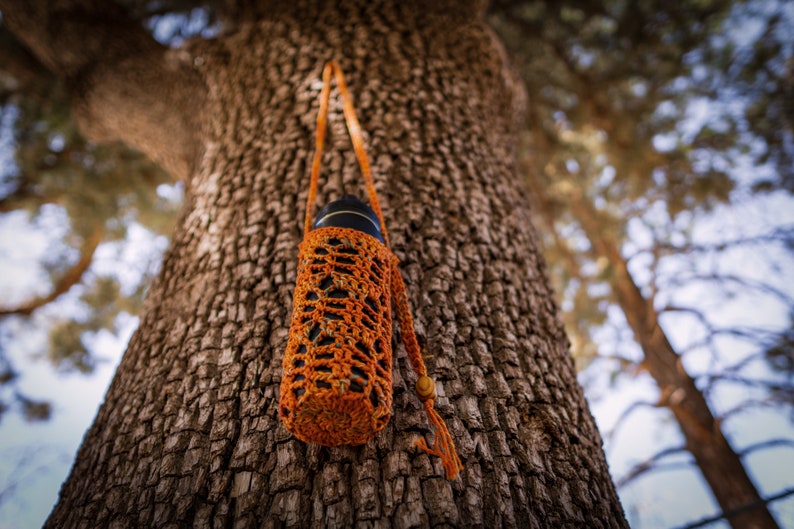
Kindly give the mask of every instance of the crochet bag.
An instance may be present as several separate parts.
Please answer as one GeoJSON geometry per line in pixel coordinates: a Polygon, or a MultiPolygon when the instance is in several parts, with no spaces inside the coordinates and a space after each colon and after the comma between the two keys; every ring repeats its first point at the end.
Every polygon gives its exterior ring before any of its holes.
{"type": "Polygon", "coordinates": [[[414,330],[403,279],[397,267],[398,259],[390,250],[388,237],[355,112],[341,70],[335,60],[324,67],[317,126],[316,149],[312,166],[305,220],[303,240],[299,246],[299,260],[290,331],[283,362],[279,413],[288,430],[301,440],[328,446],[363,444],[372,439],[390,421],[392,400],[392,310],[394,306],[407,354],[418,377],[416,388],[435,434],[435,447],[421,438],[415,443],[419,448],[440,457],[448,478],[453,479],[462,467],[446,425],[434,408],[435,393],[433,380],[428,377],[414,330]],[[371,209],[379,222],[379,229],[374,235],[355,228],[338,226],[314,227],[312,220],[324,142],[332,73],[336,77],[347,125],[365,182],[371,209]]]}

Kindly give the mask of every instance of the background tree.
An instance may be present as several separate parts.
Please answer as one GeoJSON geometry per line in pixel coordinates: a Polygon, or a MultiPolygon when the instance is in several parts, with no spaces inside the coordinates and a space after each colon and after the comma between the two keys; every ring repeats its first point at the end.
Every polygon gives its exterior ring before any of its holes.
{"type": "MultiPolygon", "coordinates": [[[[322,520],[329,525],[547,525],[626,526],[603,460],[598,434],[579,390],[530,226],[525,190],[515,180],[516,107],[521,102],[521,88],[507,73],[500,48],[480,20],[481,6],[457,3],[275,2],[230,7],[240,25],[220,38],[171,51],[160,46],[123,12],[100,2],[70,1],[21,8],[9,2],[0,3],[9,26],[69,88],[76,113],[91,138],[122,138],[186,181],[186,203],[161,272],[150,290],[140,324],[47,525],[55,527],[115,523],[156,526],[178,523],[303,526],[322,520]],[[461,481],[444,481],[436,463],[412,447],[416,433],[428,430],[417,402],[400,375],[395,382],[397,417],[376,441],[360,448],[317,449],[289,437],[275,415],[275,400],[288,321],[303,185],[311,137],[319,69],[329,56],[338,56],[350,74],[374,161],[388,177],[379,180],[392,236],[410,285],[421,338],[433,355],[432,371],[443,385],[439,408],[447,418],[466,464],[461,481]]],[[[337,119],[327,165],[336,177],[320,192],[326,200],[354,183],[354,165],[337,119]]],[[[397,373],[405,373],[405,354],[396,353],[397,373]]]]}
{"type": "MultiPolygon", "coordinates": [[[[792,171],[786,142],[791,139],[791,39],[794,18],[783,3],[698,2],[669,4],[653,2],[565,3],[518,5],[495,21],[522,62],[522,73],[530,91],[529,122],[525,136],[525,166],[530,177],[534,217],[541,227],[557,286],[564,296],[568,326],[583,365],[601,356],[628,373],[648,373],[659,387],[658,401],[628,406],[624,417],[645,406],[670,410],[684,438],[681,447],[669,447],[630,471],[624,483],[680,452],[688,452],[707,482],[725,516],[734,527],[776,525],[723,431],[729,410],[715,418],[709,396],[723,382],[748,384],[766,390],[761,403],[791,402],[790,374],[759,376],[751,374],[760,356],[776,356],[778,365],[789,365],[792,356],[787,321],[736,324],[720,329],[717,313],[681,293],[714,282],[727,300],[741,289],[743,301],[759,299],[785,315],[794,305],[787,279],[724,264],[740,248],[767,252],[771,270],[791,270],[792,225],[777,218],[772,226],[706,242],[698,224],[721,203],[742,203],[753,191],[779,195],[755,200],[780,200],[792,171]],[[611,307],[619,308],[641,350],[639,357],[623,345],[597,350],[590,336],[605,323],[611,307]],[[696,326],[702,339],[674,347],[667,333],[675,325],[696,326]],[[712,355],[709,368],[693,377],[682,353],[701,349],[712,355]],[[726,335],[753,343],[757,352],[736,359],[726,335]],[[703,267],[723,255],[720,266],[703,267]],[[756,38],[745,35],[753,23],[756,38]]],[[[768,440],[764,446],[778,446],[791,440],[768,440]]],[[[760,404],[748,399],[739,409],[760,404]]]]}

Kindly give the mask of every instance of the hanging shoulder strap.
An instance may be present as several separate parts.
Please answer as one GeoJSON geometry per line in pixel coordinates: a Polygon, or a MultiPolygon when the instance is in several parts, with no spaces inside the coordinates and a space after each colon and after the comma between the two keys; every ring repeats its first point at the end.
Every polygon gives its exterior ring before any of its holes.
{"type": "MultiPolygon", "coordinates": [[[[392,282],[393,303],[402,334],[403,342],[412,367],[417,376],[416,391],[426,411],[435,436],[434,446],[429,444],[423,437],[414,443],[419,448],[440,458],[448,479],[454,479],[463,466],[445,422],[434,408],[436,397],[434,381],[428,376],[420,347],[415,332],[405,285],[401,274],[395,265],[392,269],[390,278],[384,278],[392,282]]],[[[323,71],[323,85],[321,93],[317,120],[316,147],[311,170],[311,177],[307,202],[304,232],[304,237],[312,230],[313,215],[325,136],[332,75],[335,75],[343,106],[343,110],[347,126],[365,183],[370,205],[378,217],[382,235],[387,247],[390,246],[384,219],[375,188],[368,158],[364,146],[361,130],[350,95],[347,88],[342,70],[337,62],[333,60],[327,63],[323,71]]]]}
{"type": "Polygon", "coordinates": [[[318,181],[322,160],[331,85],[331,78],[334,73],[337,82],[343,107],[343,111],[352,144],[362,173],[371,207],[378,217],[380,224],[380,231],[387,246],[389,246],[389,241],[384,219],[375,188],[369,162],[364,145],[360,125],[341,69],[337,61],[333,60],[327,63],[323,71],[323,87],[320,95],[319,108],[316,125],[316,147],[311,169],[311,177],[307,202],[304,230],[304,236],[311,230],[312,226],[318,181]]]}

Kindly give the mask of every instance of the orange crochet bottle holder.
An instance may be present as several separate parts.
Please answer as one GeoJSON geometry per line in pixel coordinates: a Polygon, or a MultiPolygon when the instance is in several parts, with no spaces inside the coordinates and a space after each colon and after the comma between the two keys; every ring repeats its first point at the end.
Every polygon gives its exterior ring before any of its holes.
{"type": "Polygon", "coordinates": [[[340,68],[334,60],[325,65],[317,124],[317,136],[307,203],[303,240],[299,247],[299,260],[290,331],[283,362],[279,412],[287,428],[301,440],[328,446],[365,444],[386,426],[391,415],[392,393],[392,307],[396,313],[407,355],[418,377],[416,391],[426,411],[435,437],[433,446],[421,437],[415,444],[427,452],[440,457],[448,478],[453,479],[462,467],[446,425],[434,408],[436,396],[432,379],[428,376],[414,330],[403,279],[397,267],[399,261],[389,248],[388,237],[355,112],[340,68]],[[313,213],[324,141],[332,74],[336,77],[347,125],[366,186],[371,210],[355,199],[360,206],[341,213],[364,217],[363,224],[370,223],[369,229],[359,229],[334,222],[321,226],[313,226],[313,213]]]}
{"type": "Polygon", "coordinates": [[[393,264],[393,256],[385,245],[370,235],[351,228],[328,227],[310,231],[300,246],[298,272],[290,334],[285,355],[280,404],[281,416],[288,428],[300,439],[328,446],[364,444],[386,425],[391,415],[392,391],[391,367],[392,363],[391,345],[392,323],[390,281],[383,281],[393,264]]]}

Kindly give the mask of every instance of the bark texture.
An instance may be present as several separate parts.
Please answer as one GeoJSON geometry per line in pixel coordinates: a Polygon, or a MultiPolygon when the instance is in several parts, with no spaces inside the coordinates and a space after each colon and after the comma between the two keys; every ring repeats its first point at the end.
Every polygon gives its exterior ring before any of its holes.
{"type": "MultiPolygon", "coordinates": [[[[527,195],[515,171],[517,117],[522,96],[505,66],[501,48],[478,18],[481,7],[453,2],[370,1],[312,2],[297,0],[266,5],[258,22],[243,24],[237,33],[193,49],[192,63],[208,92],[206,103],[194,110],[202,120],[204,154],[187,188],[186,205],[160,275],[150,290],[142,319],[46,526],[52,528],[137,527],[627,527],[606,466],[599,435],[579,387],[529,218],[527,195]],[[399,341],[394,340],[394,417],[374,441],[359,447],[324,448],[299,442],[287,432],[277,415],[282,356],[286,343],[323,62],[338,58],[355,98],[393,246],[409,290],[420,342],[426,345],[428,369],[437,382],[438,410],[447,422],[465,466],[459,479],[447,482],[439,462],[412,446],[430,428],[413,388],[414,377],[399,341]]],[[[346,193],[363,193],[339,106],[333,104],[318,200],[325,202],[346,193]]]]}

